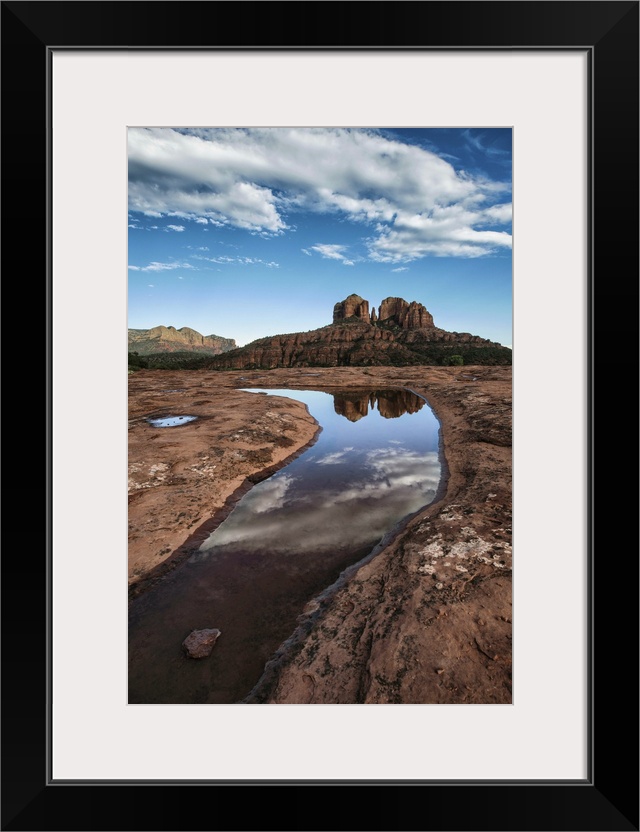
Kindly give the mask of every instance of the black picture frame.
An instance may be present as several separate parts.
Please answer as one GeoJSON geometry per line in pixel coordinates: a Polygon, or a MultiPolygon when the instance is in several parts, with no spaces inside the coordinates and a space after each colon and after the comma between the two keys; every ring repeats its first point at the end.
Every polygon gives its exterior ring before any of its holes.
{"type": "MultiPolygon", "coordinates": [[[[17,276],[31,282],[24,307],[8,312],[9,358],[20,343],[26,318],[45,341],[24,369],[43,392],[43,408],[25,407],[19,431],[32,463],[8,472],[8,489],[20,498],[10,517],[2,566],[3,632],[2,830],[324,829],[451,830],[638,830],[637,546],[629,546],[629,530],[637,530],[637,501],[619,484],[617,460],[629,458],[629,437],[637,437],[636,371],[638,290],[638,2],[375,2],[81,2],[2,2],[3,212],[3,269],[8,286],[17,276]],[[590,694],[589,771],[586,781],[394,782],[389,781],[186,783],[179,781],[62,783],[49,780],[50,626],[51,457],[44,426],[51,416],[51,303],[48,139],[50,134],[49,62],[53,49],[178,48],[270,48],[583,49],[590,55],[591,111],[589,207],[592,229],[589,298],[589,492],[590,694]],[[34,509],[48,518],[42,533],[33,540],[34,509]],[[27,222],[30,236],[27,266],[22,240],[27,222]],[[610,372],[612,366],[626,381],[618,390],[610,372]],[[41,501],[33,503],[39,480],[41,501]],[[620,746],[632,754],[620,757],[620,746]]],[[[570,355],[558,359],[571,368],[570,355]]]]}

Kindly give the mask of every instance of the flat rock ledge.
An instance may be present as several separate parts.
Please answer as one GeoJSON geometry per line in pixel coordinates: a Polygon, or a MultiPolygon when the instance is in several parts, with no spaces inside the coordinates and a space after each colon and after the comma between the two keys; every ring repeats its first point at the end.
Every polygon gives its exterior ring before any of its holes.
{"type": "Polygon", "coordinates": [[[220,629],[202,629],[200,630],[193,630],[182,643],[182,647],[189,658],[198,659],[206,658],[210,656],[217,640],[221,634],[220,629]]]}

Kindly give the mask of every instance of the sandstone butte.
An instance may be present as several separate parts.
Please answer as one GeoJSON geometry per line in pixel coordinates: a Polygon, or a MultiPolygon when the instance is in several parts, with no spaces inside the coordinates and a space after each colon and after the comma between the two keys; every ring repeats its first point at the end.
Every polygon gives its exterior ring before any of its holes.
{"type": "MultiPolygon", "coordinates": [[[[243,701],[257,703],[511,703],[511,412],[511,366],[505,366],[324,367],[309,373],[293,369],[255,370],[242,373],[200,370],[191,372],[142,370],[129,376],[129,556],[132,603],[142,599],[184,562],[245,491],[312,443],[318,426],[302,404],[286,398],[251,395],[238,387],[318,389],[341,394],[340,408],[351,421],[361,418],[371,390],[410,389],[425,397],[440,421],[444,478],[436,501],[419,512],[371,559],[353,566],[340,580],[301,610],[298,627],[274,653],[258,683],[243,701]],[[175,432],[147,430],[146,418],[153,413],[173,412],[178,402],[181,410],[199,417],[175,432]]],[[[224,672],[226,643],[223,637],[209,658],[192,664],[189,671],[203,674],[197,702],[216,701],[206,694],[206,673],[224,672]]],[[[228,622],[217,619],[191,625],[217,627],[226,632],[228,622]]],[[[176,656],[189,630],[176,633],[176,656]]]]}
{"type": "Polygon", "coordinates": [[[450,332],[435,326],[432,315],[420,302],[394,297],[384,299],[377,310],[356,293],[334,305],[332,323],[315,330],[278,335],[258,339],[245,346],[214,357],[208,367],[212,369],[265,369],[307,367],[443,365],[454,363],[450,356],[461,356],[463,364],[511,365],[511,350],[497,343],[466,332],[450,332]]]}

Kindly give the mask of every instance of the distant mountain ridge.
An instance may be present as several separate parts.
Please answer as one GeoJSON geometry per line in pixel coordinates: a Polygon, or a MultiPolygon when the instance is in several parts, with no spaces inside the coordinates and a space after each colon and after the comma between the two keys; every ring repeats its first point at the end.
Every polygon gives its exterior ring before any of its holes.
{"type": "Polygon", "coordinates": [[[512,351],[496,342],[468,333],[449,332],[434,325],[432,316],[421,303],[394,297],[384,299],[376,312],[375,307],[369,312],[369,302],[358,295],[353,294],[333,306],[333,323],[312,331],[292,333],[262,338],[213,358],[209,366],[213,369],[268,369],[280,367],[381,366],[436,365],[454,363],[474,364],[511,365],[512,351]]]}
{"type": "Polygon", "coordinates": [[[193,352],[205,355],[218,355],[236,348],[236,343],[234,339],[225,338],[213,334],[204,336],[195,330],[188,327],[177,329],[172,326],[166,327],[161,325],[148,329],[128,329],[128,347],[130,352],[136,352],[140,355],[147,355],[164,352],[193,352]]]}

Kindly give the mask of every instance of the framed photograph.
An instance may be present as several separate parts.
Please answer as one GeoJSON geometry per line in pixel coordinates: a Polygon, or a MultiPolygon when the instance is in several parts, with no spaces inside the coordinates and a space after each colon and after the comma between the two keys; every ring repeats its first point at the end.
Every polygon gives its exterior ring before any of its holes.
{"type": "MultiPolygon", "coordinates": [[[[5,615],[3,829],[441,829],[638,830],[637,707],[637,556],[628,546],[628,518],[637,512],[609,472],[610,436],[636,435],[637,419],[626,387],[619,404],[602,390],[612,368],[636,348],[638,277],[638,2],[186,3],[3,2],[4,107],[5,275],[25,273],[25,248],[15,244],[26,224],[38,230],[34,273],[43,279],[27,304],[45,338],[47,442],[37,462],[46,461],[45,532],[37,543],[3,558],[5,615]],[[123,338],[128,315],[127,263],[146,277],[147,260],[127,257],[127,141],[132,129],[171,131],[172,141],[195,136],[197,131],[292,127],[395,131],[399,141],[431,129],[504,131],[513,140],[514,693],[511,701],[476,698],[473,704],[344,704],[271,708],[156,698],[147,690],[135,705],[127,688],[126,508],[127,402],[123,338]],[[357,811],[357,825],[337,815],[326,789],[357,811]],[[631,766],[620,761],[619,745],[631,746],[631,766]]],[[[139,176],[139,203],[180,238],[185,228],[174,206],[160,207],[158,187],[139,176]]],[[[346,248],[318,238],[305,256],[346,260],[346,248]]],[[[497,223],[502,206],[486,182],[478,198],[497,223]]],[[[370,243],[396,267],[387,229],[370,243]]],[[[20,464],[19,493],[31,493],[33,467],[20,464]]],[[[485,217],[485,241],[505,240],[485,217]]],[[[145,145],[138,160],[143,168],[156,151],[145,145]]],[[[43,435],[39,412],[30,425],[31,436],[43,435]]],[[[352,401],[335,404],[336,412],[359,406],[352,401]]]]}

